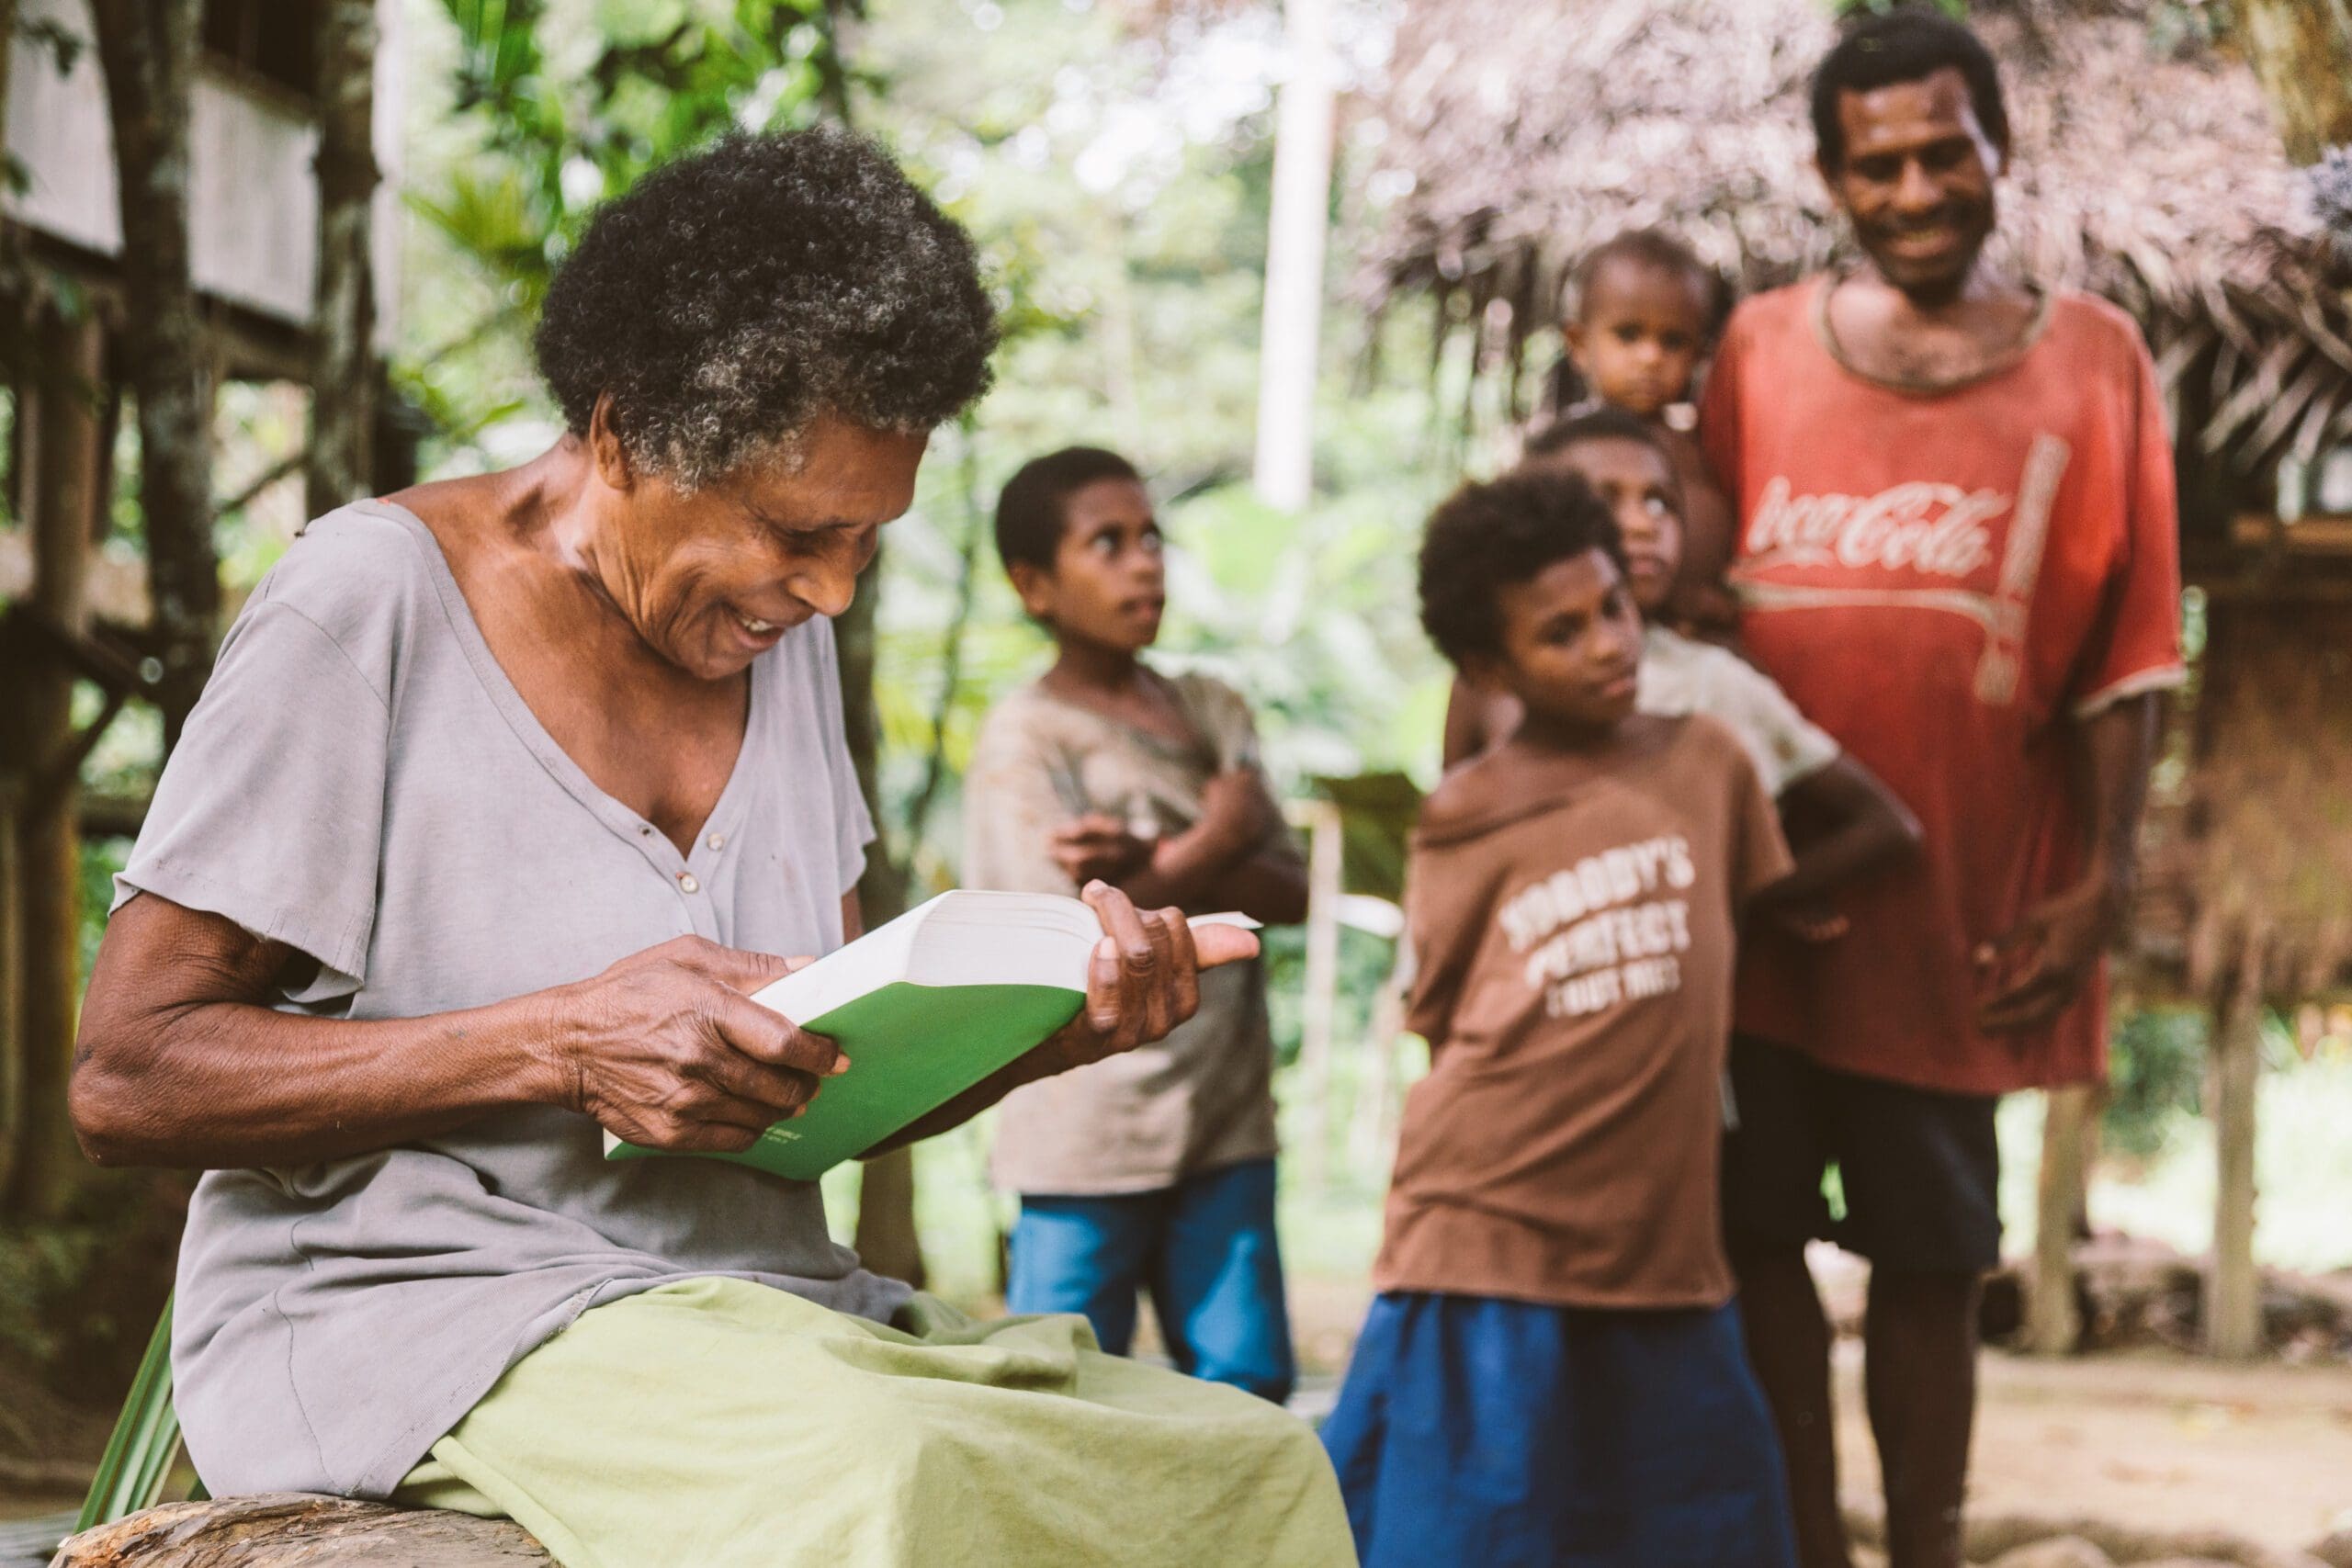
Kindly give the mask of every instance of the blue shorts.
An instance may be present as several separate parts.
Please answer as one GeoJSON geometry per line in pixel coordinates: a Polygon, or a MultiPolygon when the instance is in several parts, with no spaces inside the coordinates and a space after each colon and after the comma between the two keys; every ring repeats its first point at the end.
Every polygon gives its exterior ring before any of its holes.
{"type": "Polygon", "coordinates": [[[1475,1297],[1397,1292],[1374,1302],[1324,1439],[1340,1478],[1363,1568],[1425,1568],[1433,1563],[1474,1563],[1488,1568],[1792,1568],[1795,1561],[1781,1461],[1764,1401],[1747,1366],[1736,1307],[1649,1312],[1567,1308],[1475,1297]]]}
{"type": "Polygon", "coordinates": [[[1015,1314],[1079,1313],[1088,1316],[1104,1350],[1126,1355],[1136,1323],[1138,1291],[1148,1290],[1172,1361],[1183,1371],[1283,1403],[1294,1389],[1295,1371],[1275,1225],[1275,1164],[1270,1157],[1198,1172],[1169,1189],[1110,1196],[1024,1196],[1011,1242],[1007,1307],[1015,1314]]]}

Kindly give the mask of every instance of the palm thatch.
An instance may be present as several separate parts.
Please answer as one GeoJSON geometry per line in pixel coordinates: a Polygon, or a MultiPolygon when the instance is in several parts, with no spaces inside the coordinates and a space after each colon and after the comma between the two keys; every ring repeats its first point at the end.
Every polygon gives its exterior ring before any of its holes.
{"type": "MultiPolygon", "coordinates": [[[[1375,309],[1400,296],[1435,296],[1443,323],[1476,333],[1483,363],[1517,377],[1528,339],[1557,321],[1568,270],[1586,247],[1624,228],[1658,223],[1679,232],[1745,290],[1779,285],[1837,260],[1845,238],[1814,167],[1805,85],[1835,35],[1825,0],[1408,0],[1379,116],[1387,131],[1373,188],[1403,188],[1368,240],[1358,293],[1375,309]]],[[[2003,262],[2042,284],[2090,288],[2117,301],[2143,321],[2186,428],[2245,471],[2352,436],[2352,270],[2320,233],[2249,69],[2210,46],[2166,44],[2152,0],[2016,0],[1978,7],[1976,24],[2003,63],[2015,142],[1996,247],[2003,262]]]]}

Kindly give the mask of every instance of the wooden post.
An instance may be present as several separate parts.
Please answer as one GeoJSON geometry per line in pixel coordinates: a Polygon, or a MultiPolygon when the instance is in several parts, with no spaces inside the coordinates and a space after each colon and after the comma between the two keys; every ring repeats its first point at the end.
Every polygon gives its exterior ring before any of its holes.
{"type": "MultiPolygon", "coordinates": [[[[79,1163],[65,1102],[79,1003],[80,883],[77,781],[61,761],[72,755],[74,675],[69,666],[44,650],[17,675],[0,752],[15,779],[13,920],[6,934],[15,944],[16,995],[13,1008],[19,1048],[17,1156],[3,1209],[17,1214],[50,1215],[61,1210],[79,1163]]],[[[36,636],[81,636],[88,623],[85,591],[100,479],[98,398],[103,370],[103,329],[89,314],[70,320],[52,310],[44,311],[38,330],[29,496],[36,572],[24,611],[46,629],[36,636]]]]}
{"type": "Polygon", "coordinates": [[[12,1193],[20,1154],[30,1129],[25,1097],[26,1062],[28,1043],[22,1028],[22,984],[17,933],[24,929],[18,901],[20,876],[17,849],[19,835],[21,775],[13,770],[7,753],[6,726],[0,722],[0,1201],[12,1193]]]}
{"type": "Polygon", "coordinates": [[[2259,1280],[2253,1251],[2256,1192],[2255,1164],[2265,940],[2258,932],[2249,935],[2213,1028],[2210,1098],[2216,1135],[2217,1180],[2213,1257],[2204,1305],[2204,1336],[2207,1351],[2219,1359],[2247,1359],[2259,1354],[2263,1342],[2259,1280]]]}
{"type": "Polygon", "coordinates": [[[1290,513],[1304,509],[1311,495],[1313,422],[1334,141],[1335,73],[1329,34],[1329,0],[1285,0],[1283,6],[1288,74],[1280,90],[1262,318],[1254,482],[1257,493],[1267,504],[1290,513]]]}
{"type": "Polygon", "coordinates": [[[312,325],[311,435],[305,461],[307,514],[316,517],[368,492],[373,468],[370,449],[377,377],[371,341],[375,321],[371,215],[379,172],[373,151],[373,58],[377,48],[374,0],[330,0],[320,8],[316,76],[321,133],[316,161],[319,222],[312,325]]]}
{"type": "MultiPolygon", "coordinates": [[[[1351,1170],[1385,1176],[1392,1155],[1396,1119],[1398,1037],[1403,1031],[1406,998],[1400,978],[1402,963],[1384,983],[1376,998],[1358,1084],[1348,1151],[1351,1170]]],[[[1399,954],[1402,959],[1405,940],[1399,938],[1399,954]]]]}
{"type": "Polygon", "coordinates": [[[2289,156],[2298,164],[2315,164],[2328,148],[2352,141],[2352,20],[2342,4],[2323,4],[2318,0],[2242,0],[2237,8],[2238,39],[2267,97],[2289,156]]]}
{"type": "Polygon", "coordinates": [[[875,1272],[921,1287],[925,1281],[925,1269],[915,1218],[915,1183],[911,1146],[904,1146],[862,1164],[858,1218],[854,1243],[865,1266],[875,1272]]]}
{"type": "Polygon", "coordinates": [[[2047,1095],[2039,1180],[2035,1255],[2024,1340],[2032,1353],[2052,1356],[2069,1355],[2077,1348],[2082,1328],[2077,1304],[2073,1253],[2086,1197],[2092,1134],[2096,1127],[2097,1090],[2086,1084],[2053,1088],[2047,1095]]]}
{"type": "Polygon", "coordinates": [[[1337,803],[1318,800],[1308,802],[1303,811],[1309,833],[1306,970],[1300,1059],[1302,1084],[1302,1175],[1310,1190],[1322,1187],[1327,1168],[1331,1054],[1336,1016],[1340,938],[1340,906],[1342,894],[1342,817],[1337,803]]]}

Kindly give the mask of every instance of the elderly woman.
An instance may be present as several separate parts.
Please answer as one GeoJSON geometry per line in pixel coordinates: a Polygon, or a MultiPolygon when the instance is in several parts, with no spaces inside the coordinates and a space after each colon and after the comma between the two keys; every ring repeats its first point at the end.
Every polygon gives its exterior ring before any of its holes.
{"type": "MultiPolygon", "coordinates": [[[[519,469],[427,485],[313,522],[238,618],[124,874],[85,1008],[73,1111],[92,1158],[203,1168],[181,1256],[174,1368],[192,1458],[214,1492],[299,1488],[511,1515],[567,1564],[1352,1563],[1333,1477],[1306,1427],[1249,1396],[1101,1356],[1076,1317],[975,1324],[861,1267],[829,1237],[818,1189],[714,1160],[605,1162],[599,1128],[672,1151],[736,1150],[817,1094],[840,1055],[746,995],[853,933],[868,820],[845,750],[831,629],[885,525],[909,506],[928,433],[983,390],[995,331],[969,240],[873,147],[840,132],[732,140],[654,175],[598,215],[551,288],[536,345],[569,433],[519,469]]],[[[1021,1083],[1162,1036],[1196,1006],[1198,969],[1255,951],[1242,932],[1203,932],[1097,885],[1087,892],[1104,926],[1086,1007],[1067,1031],[910,1133],[951,1126],[1021,1083]]]]}

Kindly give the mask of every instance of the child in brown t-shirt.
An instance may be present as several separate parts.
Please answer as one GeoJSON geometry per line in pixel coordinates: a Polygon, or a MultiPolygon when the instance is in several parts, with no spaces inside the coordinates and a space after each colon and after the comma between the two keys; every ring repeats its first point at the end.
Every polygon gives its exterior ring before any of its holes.
{"type": "Polygon", "coordinates": [[[1366,1568],[1454,1562],[1783,1568],[1793,1561],[1778,1448],[1745,1357],[1719,1233],[1716,1179],[1737,915],[1791,868],[1773,807],[1739,741],[1712,719],[1634,712],[1643,634],[1610,510],[1573,474],[1525,473],[1461,490],[1433,515],[1419,560],[1424,626],[1456,667],[1517,696],[1526,716],[1504,745],[1447,778],[1426,806],[1408,870],[1408,922],[1420,962],[1409,1021],[1431,1044],[1432,1068],[1408,1099],[1374,1279],[1379,1291],[1326,1435],[1366,1568]]]}

